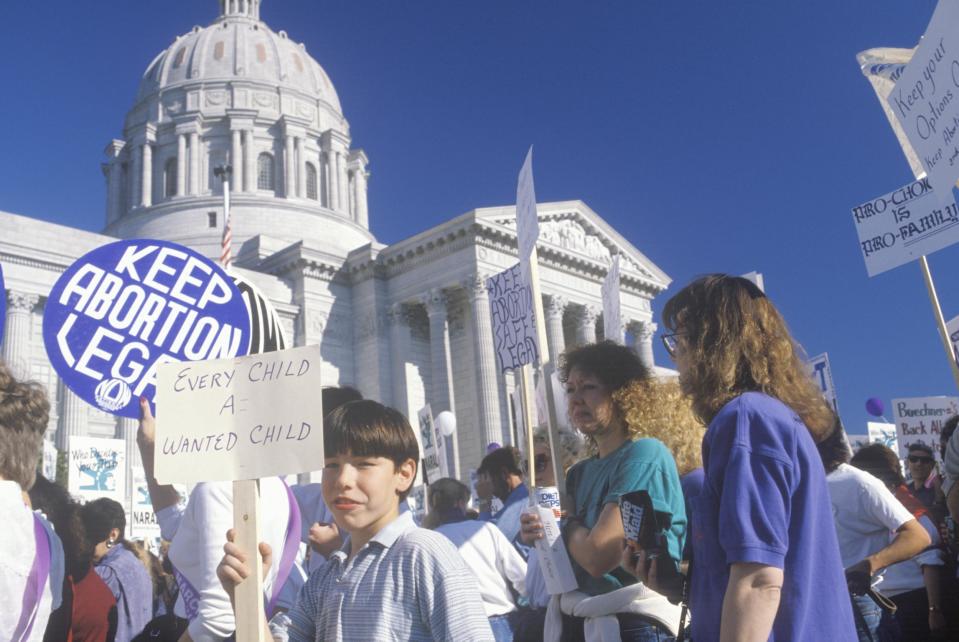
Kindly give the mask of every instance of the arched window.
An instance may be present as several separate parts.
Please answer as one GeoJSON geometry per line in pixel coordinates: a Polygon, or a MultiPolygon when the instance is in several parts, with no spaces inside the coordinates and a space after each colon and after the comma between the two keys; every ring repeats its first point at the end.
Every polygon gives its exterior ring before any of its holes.
{"type": "Polygon", "coordinates": [[[306,163],[306,191],[308,199],[318,200],[317,177],[317,171],[315,167],[312,163],[306,163]]]}
{"type": "Polygon", "coordinates": [[[174,157],[167,160],[164,171],[164,193],[167,198],[172,197],[177,195],[177,158],[174,157]]]}
{"type": "Polygon", "coordinates": [[[275,190],[274,171],[274,160],[272,155],[266,152],[259,154],[257,161],[257,188],[261,190],[275,190]]]}

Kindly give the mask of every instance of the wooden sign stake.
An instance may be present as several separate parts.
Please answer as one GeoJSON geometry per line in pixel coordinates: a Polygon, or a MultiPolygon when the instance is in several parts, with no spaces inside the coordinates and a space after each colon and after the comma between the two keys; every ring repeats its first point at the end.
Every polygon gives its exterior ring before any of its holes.
{"type": "MultiPolygon", "coordinates": [[[[233,482],[233,497],[235,542],[241,549],[253,554],[253,559],[249,562],[255,572],[235,587],[235,621],[237,642],[264,642],[265,617],[263,599],[262,557],[259,550],[260,533],[259,528],[259,497],[257,480],[242,480],[233,482]]],[[[277,558],[273,563],[280,563],[277,558]]]]}

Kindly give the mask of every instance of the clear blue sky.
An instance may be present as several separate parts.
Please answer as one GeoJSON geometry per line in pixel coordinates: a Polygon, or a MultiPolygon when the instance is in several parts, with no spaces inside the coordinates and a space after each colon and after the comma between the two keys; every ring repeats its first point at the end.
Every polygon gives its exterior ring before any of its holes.
{"type": "MultiPolygon", "coordinates": [[[[675,2],[647,0],[485,0],[476,3],[439,0],[263,0],[262,18],[275,30],[285,30],[320,62],[336,86],[355,141],[371,157],[370,208],[373,231],[381,242],[392,243],[473,208],[511,203],[525,150],[534,143],[536,190],[540,201],[583,199],[675,279],[671,292],[702,273],[762,271],[768,289],[809,354],[830,353],[844,423],[850,432],[865,432],[864,399],[956,393],[916,263],[869,280],[859,251],[849,208],[908,182],[913,177],[872,91],[857,67],[855,53],[876,46],[914,47],[934,10],[934,0],[675,2]]],[[[217,0],[171,0],[155,2],[57,0],[5,3],[0,28],[0,209],[97,231],[104,219],[104,183],[99,167],[106,142],[119,135],[140,76],[153,57],[194,25],[206,25],[217,16],[217,0]]],[[[930,258],[947,319],[959,313],[959,247],[949,247],[930,258]]],[[[653,302],[657,314],[667,298],[653,302]]],[[[657,345],[657,360],[669,362],[657,345]]]]}

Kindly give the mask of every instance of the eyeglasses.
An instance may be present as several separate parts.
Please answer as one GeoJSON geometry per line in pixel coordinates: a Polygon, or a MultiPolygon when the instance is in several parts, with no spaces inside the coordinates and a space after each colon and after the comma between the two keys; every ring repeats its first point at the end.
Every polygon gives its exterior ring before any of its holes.
{"type": "MultiPolygon", "coordinates": [[[[549,460],[548,456],[544,454],[534,456],[534,465],[536,474],[541,474],[545,472],[549,464],[549,460]]],[[[524,470],[528,473],[529,469],[528,460],[523,463],[524,470]]]]}
{"type": "Polygon", "coordinates": [[[930,457],[909,455],[907,460],[911,463],[918,464],[918,463],[929,464],[933,463],[934,459],[930,457]]]}
{"type": "Polygon", "coordinates": [[[663,344],[670,358],[674,358],[678,341],[677,343],[676,337],[681,336],[685,336],[686,333],[682,332],[678,332],[674,333],[664,333],[660,335],[663,344]]]}

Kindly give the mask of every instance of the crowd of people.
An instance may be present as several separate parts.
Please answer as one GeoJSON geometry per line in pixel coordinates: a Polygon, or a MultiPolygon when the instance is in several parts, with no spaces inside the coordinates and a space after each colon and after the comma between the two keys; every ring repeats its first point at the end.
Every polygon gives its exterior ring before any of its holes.
{"type": "MultiPolygon", "coordinates": [[[[263,595],[263,639],[298,641],[331,640],[623,640],[904,641],[959,638],[955,521],[959,515],[959,417],[951,418],[941,433],[940,471],[931,447],[910,443],[905,471],[896,453],[879,443],[851,452],[842,425],[808,375],[803,354],[773,303],[750,280],[713,274],[694,281],[666,302],[663,342],[677,368],[678,378],[655,378],[631,349],[608,341],[571,348],[560,359],[570,425],[552,445],[544,427],[537,431],[529,454],[509,445],[489,452],[480,463],[473,490],[456,479],[429,480],[425,506],[411,506],[409,493],[421,477],[418,442],[406,416],[345,387],[324,389],[324,458],[321,483],[288,485],[281,479],[260,479],[263,595]],[[558,487],[556,474],[566,481],[559,529],[577,589],[550,595],[543,567],[556,564],[533,487],[558,487]],[[651,502],[643,536],[627,539],[621,502],[639,492],[651,502]]],[[[236,588],[254,574],[255,552],[234,537],[232,484],[200,483],[184,502],[176,490],[153,479],[155,421],[144,399],[137,441],[165,547],[158,556],[127,538],[123,506],[106,498],[80,505],[61,487],[35,473],[50,408],[43,388],[14,379],[0,362],[0,504],[5,523],[0,573],[0,640],[227,640],[235,633],[236,588]]]]}

